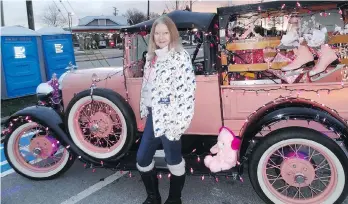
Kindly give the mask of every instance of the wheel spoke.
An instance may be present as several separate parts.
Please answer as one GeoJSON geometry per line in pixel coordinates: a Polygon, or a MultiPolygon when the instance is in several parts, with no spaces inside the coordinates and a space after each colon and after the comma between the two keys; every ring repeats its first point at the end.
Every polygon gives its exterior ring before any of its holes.
{"type": "Polygon", "coordinates": [[[289,145],[289,146],[294,153],[296,153],[296,157],[298,157],[296,150],[296,143],[295,146],[295,150],[292,145],[289,145]]]}
{"type": "Polygon", "coordinates": [[[316,176],[318,175],[315,175],[315,179],[313,180],[319,180],[326,188],[327,186],[328,185],[323,182],[329,182],[329,180],[323,180],[318,177],[316,176]]]}
{"type": "Polygon", "coordinates": [[[272,184],[271,182],[272,186],[277,180],[281,180],[282,178],[280,173],[275,179],[268,179],[271,180],[269,181],[274,180],[272,184]]]}
{"type": "Polygon", "coordinates": [[[308,187],[312,190],[317,194],[315,191],[319,192],[323,192],[322,191],[317,189],[312,186],[311,187],[311,183],[308,187]]]}
{"type": "Polygon", "coordinates": [[[280,193],[282,193],[286,190],[291,186],[287,184],[281,187],[280,187],[276,189],[278,192],[279,190],[283,189],[280,193]],[[284,189],[283,188],[284,188],[284,189]]]}
{"type": "Polygon", "coordinates": [[[19,150],[21,151],[30,152],[29,147],[29,145],[23,146],[20,144],[19,145],[19,150]]]}
{"type": "Polygon", "coordinates": [[[271,165],[269,161],[268,163],[267,164],[269,167],[266,169],[272,169],[273,168],[280,169],[280,165],[277,165],[271,158],[268,160],[272,162],[272,163],[271,165]]]}
{"type": "Polygon", "coordinates": [[[314,189],[310,187],[312,186],[308,186],[310,190],[312,198],[316,197],[314,196],[317,195],[317,193],[313,190],[314,189]],[[314,192],[315,194],[316,195],[313,194],[314,192]]]}
{"type": "Polygon", "coordinates": [[[309,160],[313,160],[311,159],[315,156],[321,155],[322,154],[318,152],[317,154],[314,154],[316,151],[314,148],[313,151],[309,159],[309,160]]]}
{"type": "Polygon", "coordinates": [[[43,161],[41,158],[37,157],[31,162],[29,162],[35,165],[40,165],[41,161],[43,161]]]}
{"type": "MultiPolygon", "coordinates": [[[[294,199],[297,195],[298,193],[298,189],[295,194],[292,198],[294,199]]],[[[297,188],[296,187],[296,189],[297,189],[297,188]]]]}
{"type": "Polygon", "coordinates": [[[113,125],[115,125],[116,128],[121,128],[122,126],[121,122],[114,122],[113,125]]]}
{"type": "Polygon", "coordinates": [[[115,144],[113,144],[114,142],[109,140],[105,140],[107,141],[107,147],[111,147],[115,144]],[[109,146],[109,144],[110,144],[110,145],[109,146]]]}
{"type": "Polygon", "coordinates": [[[274,178],[275,178],[279,177],[274,175],[269,174],[265,174],[268,176],[270,176],[274,178]]]}
{"type": "Polygon", "coordinates": [[[300,200],[300,196],[301,196],[306,199],[306,198],[301,192],[301,187],[299,187],[299,198],[300,200]]]}
{"type": "Polygon", "coordinates": [[[268,169],[272,169],[275,168],[280,170],[280,165],[274,166],[276,165],[268,164],[270,166],[266,168],[268,169]]]}
{"type": "MultiPolygon", "coordinates": [[[[326,168],[325,167],[329,165],[329,163],[325,163],[327,164],[320,166],[319,164],[315,169],[315,171],[317,171],[321,169],[325,169],[330,171],[330,169],[326,168]]],[[[323,162],[319,163],[322,164],[322,163],[323,162]]],[[[325,161],[326,161],[326,160],[325,159],[325,161]]]]}
{"type": "Polygon", "coordinates": [[[283,159],[287,158],[285,157],[283,152],[282,154],[279,150],[279,148],[277,151],[279,154],[280,155],[276,154],[275,155],[279,156],[283,159]]]}
{"type": "Polygon", "coordinates": [[[296,153],[296,157],[298,157],[298,152],[302,146],[301,143],[297,149],[296,147],[296,143],[295,145],[296,153]]]}
{"type": "Polygon", "coordinates": [[[316,175],[315,174],[315,179],[313,180],[316,180],[325,178],[329,179],[326,181],[329,181],[331,177],[332,176],[325,176],[319,177],[316,175]]]}

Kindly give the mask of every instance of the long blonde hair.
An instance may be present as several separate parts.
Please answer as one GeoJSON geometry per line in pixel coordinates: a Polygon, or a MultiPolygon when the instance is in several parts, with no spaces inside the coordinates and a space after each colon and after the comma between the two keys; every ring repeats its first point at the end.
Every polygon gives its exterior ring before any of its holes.
{"type": "Polygon", "coordinates": [[[179,33],[177,28],[175,24],[168,16],[164,15],[155,20],[155,21],[152,26],[149,38],[149,43],[148,48],[147,59],[150,60],[155,56],[155,50],[158,49],[158,48],[155,42],[154,37],[155,29],[158,24],[165,24],[167,27],[169,31],[170,35],[170,42],[168,46],[168,47],[170,51],[173,47],[176,51],[180,52],[183,48],[181,43],[179,39],[179,33]]]}

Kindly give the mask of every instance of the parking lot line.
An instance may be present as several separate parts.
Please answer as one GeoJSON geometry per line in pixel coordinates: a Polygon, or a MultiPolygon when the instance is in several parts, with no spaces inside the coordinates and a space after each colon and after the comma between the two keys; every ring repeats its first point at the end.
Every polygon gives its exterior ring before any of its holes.
{"type": "Polygon", "coordinates": [[[103,180],[104,181],[99,181],[99,182],[91,186],[90,187],[74,196],[71,197],[65,201],[60,204],[74,204],[89,196],[90,195],[106,186],[116,180],[128,173],[129,172],[116,172],[116,173],[111,175],[103,180]]]}
{"type": "Polygon", "coordinates": [[[13,173],[14,173],[14,170],[13,169],[9,169],[9,170],[2,172],[1,173],[1,178],[13,173]]]}

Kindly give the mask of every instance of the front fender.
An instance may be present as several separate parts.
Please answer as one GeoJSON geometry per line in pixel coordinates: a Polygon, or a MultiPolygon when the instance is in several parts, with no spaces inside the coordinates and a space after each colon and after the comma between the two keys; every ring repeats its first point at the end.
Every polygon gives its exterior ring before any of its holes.
{"type": "Polygon", "coordinates": [[[123,67],[105,67],[103,68],[85,69],[77,70],[73,72],[69,72],[64,78],[62,82],[62,96],[63,100],[64,110],[67,110],[68,105],[75,95],[83,91],[90,89],[92,82],[93,75],[95,74],[100,81],[95,84],[99,88],[103,88],[110,89],[119,94],[123,97],[127,99],[127,94],[125,84],[125,78],[123,74],[123,67]]]}
{"type": "Polygon", "coordinates": [[[340,117],[336,111],[322,104],[317,103],[311,100],[300,98],[285,98],[281,97],[263,106],[258,110],[248,117],[245,124],[241,130],[240,135],[242,138],[242,143],[239,152],[239,156],[243,162],[246,160],[249,153],[253,146],[253,139],[256,135],[259,132],[266,126],[272,123],[282,120],[288,119],[292,119],[309,120],[317,122],[323,125],[337,134],[344,143],[347,149],[348,145],[348,128],[347,121],[340,117]]]}
{"type": "Polygon", "coordinates": [[[8,123],[12,121],[14,119],[20,117],[24,117],[29,116],[30,119],[34,121],[35,120],[42,121],[46,125],[54,130],[58,130],[63,124],[62,118],[60,116],[53,108],[42,106],[30,106],[18,111],[11,116],[7,122],[8,123]]]}
{"type": "MultiPolygon", "coordinates": [[[[51,108],[42,106],[30,106],[19,111],[14,114],[7,120],[7,124],[4,125],[8,127],[11,133],[11,124],[21,118],[27,119],[40,124],[51,129],[55,134],[57,138],[61,143],[63,145],[72,153],[78,155],[80,160],[87,162],[96,164],[100,164],[102,162],[93,158],[86,154],[75,145],[68,136],[64,129],[64,125],[62,119],[56,111],[51,108]]],[[[114,167],[114,164],[109,164],[109,166],[114,167]]]]}

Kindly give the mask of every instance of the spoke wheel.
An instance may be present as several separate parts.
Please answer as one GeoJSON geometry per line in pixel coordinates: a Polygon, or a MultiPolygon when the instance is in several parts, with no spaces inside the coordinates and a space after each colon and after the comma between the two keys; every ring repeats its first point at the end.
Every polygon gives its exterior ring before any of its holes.
{"type": "Polygon", "coordinates": [[[254,188],[263,199],[268,202],[279,203],[305,204],[326,203],[334,203],[338,200],[344,199],[347,194],[347,179],[346,172],[341,169],[347,169],[348,164],[347,158],[337,144],[329,138],[319,132],[310,129],[295,127],[291,127],[274,131],[264,138],[257,147],[250,162],[249,172],[251,181],[254,188]]]}
{"type": "Polygon", "coordinates": [[[40,180],[41,179],[49,179],[54,178],[68,169],[73,164],[73,157],[69,158],[69,153],[60,143],[55,137],[53,132],[52,132],[46,127],[40,124],[33,122],[28,122],[30,123],[19,124],[5,141],[5,154],[9,163],[14,170],[27,178],[40,180]]]}
{"type": "Polygon", "coordinates": [[[135,121],[131,116],[131,110],[119,95],[111,91],[97,89],[98,90],[94,90],[93,100],[90,95],[90,91],[85,91],[75,96],[68,106],[66,122],[68,125],[68,130],[73,141],[79,148],[87,154],[95,158],[100,159],[113,160],[118,158],[128,150],[134,141],[135,135],[135,121]]]}

